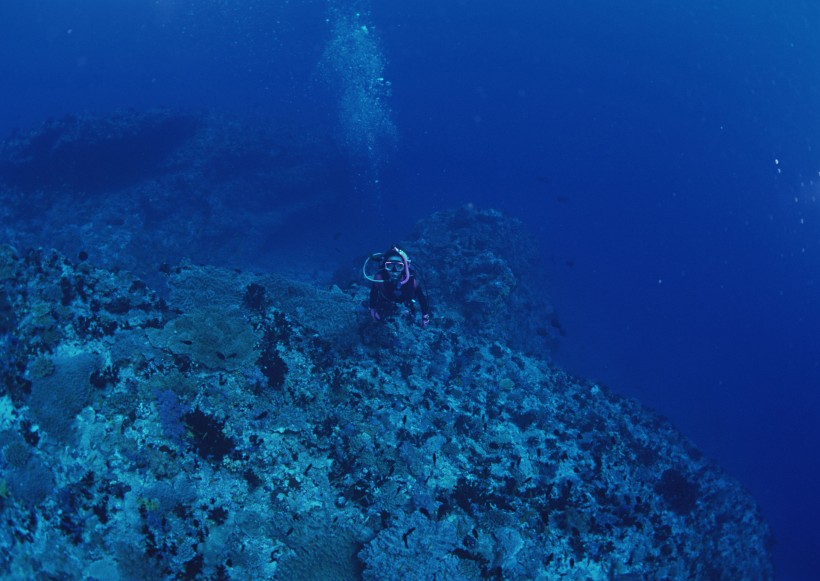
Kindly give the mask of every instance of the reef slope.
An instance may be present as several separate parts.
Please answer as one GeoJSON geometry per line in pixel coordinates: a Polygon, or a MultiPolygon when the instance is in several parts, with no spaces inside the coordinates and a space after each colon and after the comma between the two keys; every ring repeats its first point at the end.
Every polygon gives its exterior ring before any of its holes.
{"type": "Polygon", "coordinates": [[[19,252],[8,246],[0,248],[0,337],[2,388],[0,395],[0,575],[8,578],[175,579],[772,579],[768,529],[750,495],[660,417],[600,386],[571,376],[476,328],[444,300],[438,304],[434,324],[427,330],[404,318],[376,326],[363,317],[364,287],[322,289],[276,277],[184,264],[167,272],[168,295],[163,299],[134,276],[73,262],[54,251],[19,252]]]}

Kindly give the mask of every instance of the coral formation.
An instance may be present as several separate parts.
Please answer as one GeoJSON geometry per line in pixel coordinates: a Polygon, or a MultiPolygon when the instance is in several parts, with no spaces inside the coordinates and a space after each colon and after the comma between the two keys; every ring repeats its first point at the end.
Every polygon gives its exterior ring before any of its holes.
{"type": "Polygon", "coordinates": [[[89,257],[99,265],[128,269],[145,277],[164,262],[176,263],[184,257],[202,262],[226,264],[226,256],[249,264],[287,223],[321,205],[332,203],[340,185],[347,183],[347,170],[330,139],[320,127],[299,125],[282,120],[234,118],[214,112],[184,113],[171,110],[121,111],[106,115],[72,116],[48,121],[28,131],[19,131],[0,142],[0,216],[6,227],[2,230],[3,240],[22,248],[49,245],[73,256],[89,257]]]}
{"type": "Polygon", "coordinates": [[[751,496],[662,419],[601,386],[573,377],[518,348],[508,332],[489,332],[517,295],[527,295],[528,243],[496,213],[467,209],[438,215],[420,227],[414,256],[429,265],[429,278],[441,287],[434,324],[425,330],[400,317],[379,326],[360,316],[366,287],[322,289],[284,279],[188,264],[167,270],[168,301],[133,276],[71,261],[53,251],[0,251],[0,322],[15,342],[6,341],[0,393],[0,575],[9,578],[206,579],[772,579],[768,530],[751,496]],[[478,222],[490,229],[509,227],[510,240],[524,240],[514,251],[491,245],[478,222]],[[456,247],[474,285],[449,276],[447,249],[456,247]]]}
{"type": "Polygon", "coordinates": [[[29,193],[46,189],[79,190],[87,193],[99,193],[111,188],[124,185],[148,172],[158,170],[165,159],[177,148],[196,134],[203,120],[195,115],[176,114],[169,111],[153,111],[139,112],[131,110],[100,118],[67,116],[59,120],[51,119],[29,133],[17,133],[0,144],[0,179],[11,187],[29,193]]]}
{"type": "MultiPolygon", "coordinates": [[[[563,332],[556,313],[549,301],[549,283],[539,259],[534,238],[519,220],[495,211],[466,205],[454,210],[441,211],[418,223],[409,237],[398,244],[409,253],[414,271],[428,292],[437,314],[456,321],[471,333],[481,335],[489,341],[500,340],[519,351],[545,359],[558,347],[563,332]]],[[[355,289],[361,282],[360,264],[337,270],[333,281],[342,288],[355,289]]]]}

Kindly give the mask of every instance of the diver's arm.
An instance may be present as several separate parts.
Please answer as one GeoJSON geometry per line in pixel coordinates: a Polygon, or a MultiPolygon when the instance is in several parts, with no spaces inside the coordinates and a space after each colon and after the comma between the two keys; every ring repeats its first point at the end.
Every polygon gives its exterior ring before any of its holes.
{"type": "Polygon", "coordinates": [[[414,279],[413,283],[414,287],[414,297],[418,302],[423,317],[423,321],[425,325],[429,322],[431,315],[429,301],[427,296],[417,279],[414,279]]]}
{"type": "Polygon", "coordinates": [[[378,297],[379,291],[374,283],[370,288],[369,305],[369,309],[371,317],[375,322],[381,319],[381,317],[378,311],[379,295],[378,297]]]}

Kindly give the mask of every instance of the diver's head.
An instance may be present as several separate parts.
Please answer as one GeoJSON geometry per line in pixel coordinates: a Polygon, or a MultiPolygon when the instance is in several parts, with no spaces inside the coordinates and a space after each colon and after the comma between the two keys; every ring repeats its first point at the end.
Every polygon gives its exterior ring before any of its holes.
{"type": "Polygon", "coordinates": [[[411,279],[410,261],[406,253],[394,244],[387,252],[371,254],[365,261],[362,270],[364,277],[369,281],[374,283],[387,282],[396,282],[400,286],[406,284],[411,279]],[[378,265],[378,271],[373,273],[371,265],[378,265]]]}
{"type": "Polygon", "coordinates": [[[405,274],[406,264],[405,258],[397,253],[387,253],[382,264],[383,269],[387,275],[389,280],[396,281],[404,278],[405,274]]]}

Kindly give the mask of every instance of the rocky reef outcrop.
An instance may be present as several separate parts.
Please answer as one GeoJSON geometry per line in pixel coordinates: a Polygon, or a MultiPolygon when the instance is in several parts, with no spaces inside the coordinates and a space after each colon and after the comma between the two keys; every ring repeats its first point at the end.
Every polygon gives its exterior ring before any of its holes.
{"type": "MultiPolygon", "coordinates": [[[[532,234],[520,220],[491,209],[484,209],[468,204],[455,209],[440,211],[417,223],[408,237],[398,242],[398,246],[408,253],[414,274],[423,286],[435,312],[488,340],[499,340],[524,353],[546,359],[559,347],[564,331],[557,313],[551,303],[549,280],[532,234]]],[[[351,292],[364,282],[361,263],[354,263],[337,271],[332,281],[351,292]]]]}
{"type": "MultiPolygon", "coordinates": [[[[491,334],[509,297],[526,292],[491,291],[496,280],[511,288],[527,271],[527,245],[512,253],[484,246],[467,210],[440,215],[420,227],[413,254],[430,266],[429,285],[442,288],[433,325],[425,329],[403,316],[377,325],[364,315],[365,286],[321,288],[283,278],[183,263],[168,269],[165,299],[126,271],[103,270],[47,250],[19,252],[7,245],[0,248],[0,573],[8,578],[168,579],[772,579],[768,529],[750,495],[663,419],[601,386],[569,375],[518,348],[508,331],[491,334]],[[464,261],[474,285],[466,286],[445,268],[455,259],[464,261]],[[447,233],[458,220],[466,220],[455,245],[447,233]]],[[[478,216],[491,227],[496,213],[478,216]]]]}
{"type": "Polygon", "coordinates": [[[322,128],[279,119],[242,118],[213,111],[193,113],[159,109],[146,111],[124,110],[106,115],[69,116],[49,120],[31,130],[15,132],[0,143],[0,233],[5,241],[20,247],[44,246],[56,248],[73,257],[85,249],[98,264],[148,275],[162,262],[174,263],[184,257],[206,263],[252,262],[284,227],[316,208],[331,206],[349,178],[345,161],[322,128]]]}

